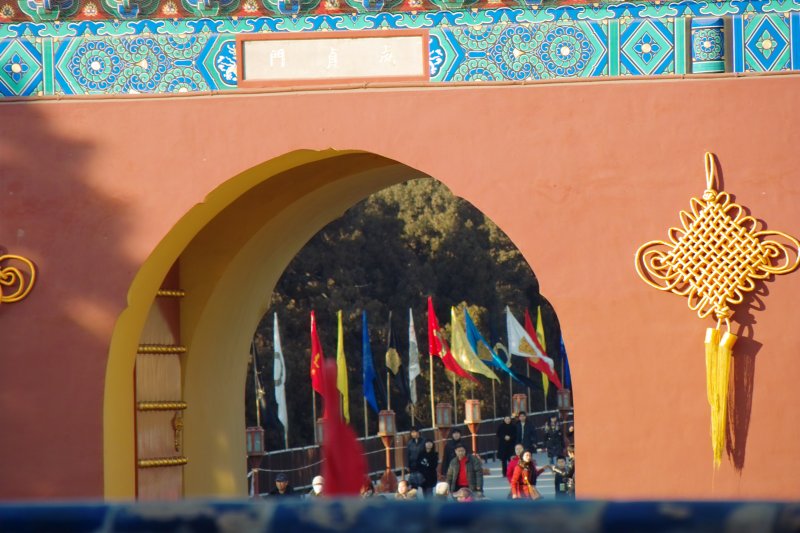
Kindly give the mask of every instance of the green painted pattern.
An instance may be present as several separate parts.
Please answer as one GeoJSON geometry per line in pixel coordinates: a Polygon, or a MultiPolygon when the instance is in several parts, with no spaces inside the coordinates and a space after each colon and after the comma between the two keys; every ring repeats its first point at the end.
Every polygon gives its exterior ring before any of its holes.
{"type": "MultiPolygon", "coordinates": [[[[431,82],[531,80],[568,77],[629,76],[692,73],[688,17],[732,16],[744,28],[739,42],[731,43],[735,54],[740,54],[743,73],[790,69],[791,55],[800,56],[800,43],[792,41],[789,19],[800,10],[795,2],[772,0],[763,3],[723,2],[661,2],[485,9],[469,9],[467,3],[442,0],[440,12],[394,12],[391,1],[377,12],[246,18],[230,16],[166,19],[107,20],[94,22],[53,20],[39,23],[0,24],[0,96],[23,96],[107,93],[161,93],[236,89],[236,61],[234,45],[235,35],[259,33],[424,28],[430,31],[431,82]]],[[[157,0],[104,0],[105,10],[139,9],[145,18],[157,0]]],[[[220,0],[208,4],[221,13],[232,10],[239,0],[220,0]]],[[[182,0],[183,7],[194,11],[205,9],[189,0],[182,0]]],[[[262,0],[270,5],[284,0],[262,0]]]]}

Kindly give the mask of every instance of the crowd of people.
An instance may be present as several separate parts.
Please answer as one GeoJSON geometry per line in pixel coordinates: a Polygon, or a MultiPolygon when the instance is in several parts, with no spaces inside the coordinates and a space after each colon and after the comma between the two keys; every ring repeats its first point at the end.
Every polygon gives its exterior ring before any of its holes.
{"type": "Polygon", "coordinates": [[[542,495],[536,487],[537,478],[548,469],[554,473],[554,486],[556,498],[569,498],[575,495],[574,426],[570,424],[565,435],[562,431],[562,424],[557,414],[552,415],[541,428],[528,421],[526,413],[522,412],[517,416],[506,416],[497,429],[497,456],[511,487],[510,497],[516,499],[539,499],[542,495]],[[548,458],[548,464],[542,467],[537,466],[534,453],[540,450],[545,451],[548,458]]]}
{"type": "MultiPolygon", "coordinates": [[[[497,458],[501,464],[502,472],[510,486],[508,498],[534,500],[542,497],[536,486],[538,477],[547,470],[553,471],[555,498],[574,498],[575,490],[574,425],[569,424],[565,435],[562,431],[562,424],[557,415],[553,415],[543,426],[537,428],[522,411],[518,416],[506,416],[497,428],[497,458]],[[546,452],[548,463],[540,467],[533,456],[537,452],[546,452]]],[[[435,499],[463,501],[472,501],[484,498],[484,475],[488,472],[480,456],[471,453],[458,428],[454,428],[444,447],[440,469],[439,455],[432,440],[421,438],[418,428],[412,427],[405,449],[405,458],[409,474],[397,483],[396,492],[377,485],[367,476],[360,491],[361,498],[390,498],[398,500],[435,499]]],[[[280,472],[275,479],[275,487],[269,492],[269,496],[291,496],[298,495],[290,485],[286,475],[280,472]]],[[[302,496],[315,499],[324,494],[324,478],[316,475],[312,481],[312,488],[302,496]]]]}

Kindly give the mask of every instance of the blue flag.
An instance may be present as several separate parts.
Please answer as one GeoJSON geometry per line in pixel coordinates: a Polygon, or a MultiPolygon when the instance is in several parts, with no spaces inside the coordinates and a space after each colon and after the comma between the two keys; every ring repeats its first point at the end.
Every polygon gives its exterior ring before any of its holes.
{"type": "Polygon", "coordinates": [[[562,335],[560,345],[560,353],[564,365],[563,374],[563,384],[564,388],[571,389],[571,375],[569,363],[562,335]]]}
{"type": "Polygon", "coordinates": [[[467,339],[473,350],[478,354],[482,361],[494,368],[502,370],[521,384],[530,386],[533,384],[520,380],[518,375],[509,368],[495,350],[494,351],[485,339],[484,339],[471,318],[466,307],[464,309],[467,339]],[[491,359],[484,359],[486,354],[491,355],[491,359]]]}
{"type": "Polygon", "coordinates": [[[374,382],[377,376],[375,372],[372,352],[370,342],[367,321],[367,316],[366,311],[362,311],[362,347],[363,369],[363,388],[364,396],[372,409],[377,413],[380,412],[375,395],[374,382]]]}

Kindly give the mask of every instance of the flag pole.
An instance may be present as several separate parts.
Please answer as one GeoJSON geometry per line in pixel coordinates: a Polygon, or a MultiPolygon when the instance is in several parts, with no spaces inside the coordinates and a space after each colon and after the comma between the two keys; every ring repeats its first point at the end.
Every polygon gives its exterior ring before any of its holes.
{"type": "Polygon", "coordinates": [[[491,380],[492,384],[492,388],[493,404],[493,414],[495,419],[497,418],[496,405],[495,381],[494,379],[493,379],[491,380]]]}
{"type": "MultiPolygon", "coordinates": [[[[509,412],[510,414],[513,410],[513,385],[511,376],[509,375],[508,379],[509,385],[509,412]]],[[[511,368],[510,364],[508,368],[511,368]]]]}
{"type": "Polygon", "coordinates": [[[315,444],[317,439],[316,430],[316,423],[317,419],[316,410],[316,394],[312,386],[312,416],[313,418],[312,423],[312,427],[314,438],[315,444]]]}
{"type": "Polygon", "coordinates": [[[366,397],[363,398],[364,408],[364,438],[368,437],[368,410],[367,401],[366,397]]]}
{"type": "Polygon", "coordinates": [[[434,379],[433,356],[429,353],[429,373],[430,393],[431,415],[431,422],[432,428],[436,428],[435,411],[434,386],[434,379]]]}
{"type": "Polygon", "coordinates": [[[454,409],[454,422],[458,420],[458,412],[457,391],[457,386],[456,377],[454,373],[453,375],[453,387],[454,409]]]}
{"type": "Polygon", "coordinates": [[[253,371],[255,400],[257,427],[261,427],[260,407],[259,388],[259,384],[257,370],[256,345],[253,339],[251,342],[253,371]]]}
{"type": "Polygon", "coordinates": [[[388,370],[387,370],[386,374],[387,390],[387,410],[391,410],[391,397],[390,378],[390,374],[388,370]]]}
{"type": "Polygon", "coordinates": [[[413,403],[411,406],[411,422],[412,428],[415,424],[415,406],[413,403]]]}
{"type": "MultiPolygon", "coordinates": [[[[528,391],[530,392],[526,395],[527,397],[527,411],[531,413],[531,401],[532,391],[528,391]]],[[[528,365],[526,361],[526,365],[527,376],[530,380],[530,365],[529,363],[528,365]]]]}

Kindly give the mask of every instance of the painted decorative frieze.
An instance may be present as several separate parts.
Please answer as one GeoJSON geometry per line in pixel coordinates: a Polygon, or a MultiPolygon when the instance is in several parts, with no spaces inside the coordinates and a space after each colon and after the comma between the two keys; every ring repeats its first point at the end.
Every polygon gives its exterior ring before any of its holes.
{"type": "Polygon", "coordinates": [[[233,90],[238,87],[235,40],[237,35],[272,33],[426,29],[429,35],[429,77],[434,82],[529,81],[562,78],[677,75],[719,72],[776,72],[800,69],[800,10],[794,3],[777,0],[709,2],[696,1],[631,3],[549,4],[527,0],[494,2],[490,0],[367,0],[0,0],[0,97],[68,95],[164,93],[233,90]]]}

